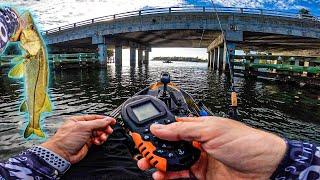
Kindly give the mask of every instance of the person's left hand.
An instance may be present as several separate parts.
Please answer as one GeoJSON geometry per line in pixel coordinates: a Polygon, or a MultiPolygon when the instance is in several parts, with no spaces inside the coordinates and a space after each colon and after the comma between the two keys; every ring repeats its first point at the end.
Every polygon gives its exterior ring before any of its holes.
{"type": "Polygon", "coordinates": [[[58,154],[67,160],[72,164],[76,163],[83,159],[86,155],[91,144],[100,145],[104,143],[112,132],[113,131],[110,125],[114,125],[116,122],[116,120],[110,117],[103,116],[97,115],[86,115],[82,116],[75,116],[68,118],[66,122],[58,129],[55,135],[46,142],[40,145],[58,154]]]}

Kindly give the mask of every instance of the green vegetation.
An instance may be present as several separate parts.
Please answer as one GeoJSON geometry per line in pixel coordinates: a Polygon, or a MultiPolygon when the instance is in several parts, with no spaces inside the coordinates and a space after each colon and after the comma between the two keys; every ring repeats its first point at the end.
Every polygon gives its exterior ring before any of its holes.
{"type": "Polygon", "coordinates": [[[151,60],[154,61],[181,61],[196,62],[207,62],[207,60],[201,59],[197,57],[196,58],[194,57],[155,57],[151,60]]]}
{"type": "Polygon", "coordinates": [[[299,16],[300,18],[304,18],[316,20],[316,18],[311,14],[310,10],[303,8],[299,10],[299,16]]]}
{"type": "Polygon", "coordinates": [[[114,56],[114,51],[112,49],[108,49],[107,51],[107,55],[108,59],[109,59],[114,56]]]}
{"type": "Polygon", "coordinates": [[[299,14],[304,15],[310,15],[310,11],[307,9],[303,8],[299,10],[299,14]]]}

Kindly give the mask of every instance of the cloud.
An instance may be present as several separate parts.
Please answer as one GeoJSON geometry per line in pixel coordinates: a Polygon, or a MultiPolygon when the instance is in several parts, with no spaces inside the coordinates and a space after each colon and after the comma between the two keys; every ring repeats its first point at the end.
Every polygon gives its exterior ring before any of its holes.
{"type": "MultiPolygon", "coordinates": [[[[223,6],[230,6],[235,7],[233,6],[239,7],[256,8],[260,8],[278,10],[296,10],[303,6],[303,7],[307,8],[311,10],[316,14],[319,14],[320,0],[212,0],[217,4],[223,6]]],[[[207,0],[207,2],[211,2],[211,0],[207,0]]]]}
{"type": "Polygon", "coordinates": [[[137,10],[148,7],[162,7],[177,6],[182,4],[185,2],[182,0],[121,0],[36,0],[5,0],[4,2],[8,3],[14,6],[23,7],[26,9],[31,9],[37,18],[38,22],[42,25],[44,29],[48,29],[67,24],[77,22],[83,20],[114,14],[124,12],[137,10]]]}
{"type": "MultiPolygon", "coordinates": [[[[3,2],[33,10],[39,23],[42,25],[43,29],[48,29],[75,22],[88,19],[124,12],[142,9],[158,7],[180,6],[185,5],[194,5],[207,6],[211,5],[211,0],[4,0],[3,2]]],[[[320,0],[212,0],[217,6],[238,7],[259,8],[290,11],[292,12],[296,12],[303,7],[309,9],[313,14],[320,15],[319,8],[320,10],[320,0]]]]}

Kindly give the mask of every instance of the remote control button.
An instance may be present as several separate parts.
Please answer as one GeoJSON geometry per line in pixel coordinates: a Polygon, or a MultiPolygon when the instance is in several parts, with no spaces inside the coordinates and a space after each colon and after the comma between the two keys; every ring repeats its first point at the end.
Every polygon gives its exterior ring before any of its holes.
{"type": "Polygon", "coordinates": [[[166,119],[165,122],[165,124],[169,124],[173,122],[172,120],[168,119],[166,119]]]}
{"type": "Polygon", "coordinates": [[[166,151],[162,149],[156,149],[158,150],[154,151],[154,154],[161,157],[167,157],[168,156],[167,153],[168,155],[167,151],[166,151]]]}
{"type": "Polygon", "coordinates": [[[142,138],[145,140],[150,140],[150,136],[146,135],[142,138]]]}
{"type": "Polygon", "coordinates": [[[149,128],[145,128],[144,131],[144,133],[149,133],[150,132],[149,128]]]}
{"type": "Polygon", "coordinates": [[[178,149],[177,151],[180,156],[181,154],[181,156],[185,154],[184,150],[178,149]]]}
{"type": "Polygon", "coordinates": [[[156,150],[156,153],[160,155],[166,154],[165,153],[165,151],[161,149],[157,149],[159,150],[156,150]]]}
{"type": "Polygon", "coordinates": [[[174,147],[174,145],[170,143],[159,143],[159,145],[161,148],[168,149],[173,149],[174,147]]]}

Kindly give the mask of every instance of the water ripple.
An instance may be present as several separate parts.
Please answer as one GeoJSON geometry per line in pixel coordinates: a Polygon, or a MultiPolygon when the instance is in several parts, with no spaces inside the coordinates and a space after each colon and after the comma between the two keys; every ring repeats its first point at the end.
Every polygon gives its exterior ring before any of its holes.
{"type": "MultiPolygon", "coordinates": [[[[207,64],[176,62],[169,64],[164,64],[161,62],[150,62],[149,67],[140,67],[132,68],[125,66],[120,69],[110,66],[105,70],[64,70],[52,72],[49,93],[54,106],[54,112],[46,114],[46,118],[42,122],[45,131],[50,137],[64,121],[68,117],[72,115],[87,114],[107,114],[135,93],[158,79],[161,72],[166,71],[170,72],[172,77],[172,81],[188,92],[192,94],[195,99],[202,100],[216,115],[224,116],[228,113],[229,97],[229,88],[226,84],[227,80],[224,74],[215,73],[207,69],[207,64]]],[[[235,78],[239,99],[239,111],[241,114],[241,121],[251,126],[264,129],[290,138],[306,140],[314,142],[319,141],[320,137],[320,129],[319,125],[320,121],[320,94],[319,90],[298,88],[273,82],[246,79],[241,77],[235,78]]],[[[21,101],[24,97],[20,96],[23,91],[22,82],[9,80],[6,76],[0,76],[0,159],[4,159],[26,148],[30,147],[34,144],[38,144],[44,141],[37,139],[30,141],[23,140],[23,131],[27,123],[24,119],[24,114],[18,111],[21,101]]]]}

